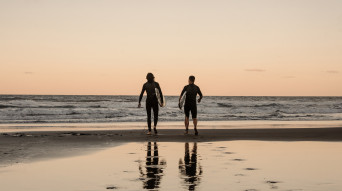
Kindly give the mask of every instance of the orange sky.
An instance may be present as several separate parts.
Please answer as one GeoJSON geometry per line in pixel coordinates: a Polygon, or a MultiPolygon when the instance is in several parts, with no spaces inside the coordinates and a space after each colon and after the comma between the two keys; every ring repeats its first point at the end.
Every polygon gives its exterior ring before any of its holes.
{"type": "Polygon", "coordinates": [[[342,1],[324,0],[276,1],[272,0],[228,1],[181,0],[159,1],[65,0],[1,0],[0,5],[0,94],[79,94],[134,95],[139,94],[147,72],[153,72],[166,95],[178,95],[186,83],[189,75],[195,75],[204,95],[253,96],[342,96],[342,1]]]}

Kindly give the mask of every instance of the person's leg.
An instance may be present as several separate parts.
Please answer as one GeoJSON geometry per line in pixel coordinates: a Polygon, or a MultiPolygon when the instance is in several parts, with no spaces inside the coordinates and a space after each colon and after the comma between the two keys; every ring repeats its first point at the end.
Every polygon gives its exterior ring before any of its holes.
{"type": "Polygon", "coordinates": [[[189,121],[190,109],[188,105],[186,105],[184,106],[185,120],[184,122],[185,126],[185,134],[188,134],[189,121]]]}
{"type": "Polygon", "coordinates": [[[152,133],[151,132],[151,104],[148,102],[146,102],[147,119],[148,129],[148,134],[152,133]]]}
{"type": "Polygon", "coordinates": [[[187,134],[188,133],[189,121],[189,117],[185,116],[185,123],[184,121],[185,125],[185,133],[187,134]]]}
{"type": "Polygon", "coordinates": [[[193,118],[193,122],[194,126],[195,135],[198,135],[197,126],[197,118],[193,118]]]}
{"type": "Polygon", "coordinates": [[[191,110],[192,117],[194,126],[195,135],[198,135],[197,126],[197,121],[198,123],[197,116],[197,108],[195,105],[191,110]]]}
{"type": "Polygon", "coordinates": [[[159,109],[158,102],[155,102],[153,106],[154,118],[154,131],[156,135],[157,133],[157,129],[156,129],[158,121],[159,109]]]}

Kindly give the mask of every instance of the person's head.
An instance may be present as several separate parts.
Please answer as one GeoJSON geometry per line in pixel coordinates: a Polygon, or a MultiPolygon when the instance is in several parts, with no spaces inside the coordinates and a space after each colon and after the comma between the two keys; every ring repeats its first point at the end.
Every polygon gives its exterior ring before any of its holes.
{"type": "Polygon", "coordinates": [[[189,81],[188,79],[189,83],[190,84],[194,84],[195,80],[195,76],[191,75],[190,77],[189,75],[189,81]]]}
{"type": "Polygon", "coordinates": [[[148,73],[146,77],[147,81],[149,82],[153,82],[155,77],[154,76],[152,73],[148,73]]]}

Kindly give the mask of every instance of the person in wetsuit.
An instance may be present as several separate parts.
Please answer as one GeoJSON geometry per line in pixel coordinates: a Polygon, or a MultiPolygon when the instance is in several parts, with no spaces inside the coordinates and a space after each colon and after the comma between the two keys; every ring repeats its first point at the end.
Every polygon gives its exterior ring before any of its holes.
{"type": "Polygon", "coordinates": [[[200,89],[197,85],[194,84],[195,80],[195,78],[194,76],[190,76],[188,81],[189,83],[189,85],[185,86],[180,95],[179,100],[179,105],[182,96],[186,91],[186,97],[184,106],[185,118],[185,125],[186,131],[185,129],[185,134],[188,134],[189,121],[190,111],[192,116],[194,126],[195,134],[196,135],[198,135],[197,126],[197,108],[196,97],[198,93],[200,97],[197,101],[200,103],[203,97],[202,93],[200,89]]]}
{"type": "Polygon", "coordinates": [[[146,134],[150,135],[151,133],[151,111],[153,108],[154,118],[154,133],[157,134],[157,130],[156,127],[158,122],[158,118],[159,106],[158,101],[156,95],[155,88],[159,89],[162,105],[164,101],[163,98],[163,96],[159,83],[155,82],[154,79],[155,78],[153,74],[152,73],[148,73],[146,77],[147,81],[143,86],[139,99],[139,103],[138,106],[140,109],[141,105],[141,101],[144,93],[146,90],[147,95],[146,102],[147,120],[148,126],[148,133],[146,134]]]}

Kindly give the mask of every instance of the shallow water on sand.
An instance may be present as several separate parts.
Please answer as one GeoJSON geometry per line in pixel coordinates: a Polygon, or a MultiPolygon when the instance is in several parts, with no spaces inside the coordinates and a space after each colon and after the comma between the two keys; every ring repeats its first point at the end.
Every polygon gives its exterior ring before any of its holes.
{"type": "Polygon", "coordinates": [[[69,190],[75,191],[106,190],[217,190],[247,190],[251,191],[260,190],[324,190],[335,191],[342,189],[342,142],[278,142],[256,141],[226,141],[224,142],[177,143],[162,142],[131,143],[103,150],[87,155],[22,164],[0,168],[0,190],[13,191],[22,190],[31,191],[48,190],[52,191],[69,190]]]}

